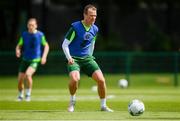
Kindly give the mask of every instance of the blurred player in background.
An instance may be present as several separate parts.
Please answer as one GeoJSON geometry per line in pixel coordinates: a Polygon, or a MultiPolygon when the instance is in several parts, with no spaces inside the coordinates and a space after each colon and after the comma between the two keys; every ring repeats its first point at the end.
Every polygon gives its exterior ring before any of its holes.
{"type": "Polygon", "coordinates": [[[49,46],[47,42],[46,41],[45,36],[42,32],[37,30],[37,20],[34,18],[30,18],[28,21],[27,25],[28,31],[24,31],[21,36],[15,50],[16,52],[16,57],[19,58],[22,56],[22,60],[19,68],[18,81],[18,89],[19,93],[18,97],[18,101],[22,101],[24,97],[24,93],[25,93],[25,99],[26,101],[30,101],[31,99],[31,95],[33,79],[32,78],[33,75],[37,69],[40,62],[43,66],[46,62],[47,57],[49,50],[49,46]],[[26,81],[25,86],[26,89],[25,92],[24,91],[24,81],[26,81]],[[43,50],[42,48],[43,46],[43,50]]]}
{"type": "Polygon", "coordinates": [[[63,42],[62,47],[68,62],[67,68],[68,68],[70,79],[69,85],[70,97],[70,103],[68,109],[69,113],[74,111],[75,101],[75,94],[78,87],[78,82],[80,79],[80,70],[82,71],[90,77],[92,77],[97,83],[98,89],[98,93],[101,100],[101,111],[113,112],[114,111],[107,107],[106,102],[106,85],[104,76],[98,65],[94,59],[93,54],[94,47],[98,31],[98,27],[94,24],[96,19],[97,14],[97,10],[95,6],[91,5],[87,5],[84,9],[83,16],[84,14],[84,19],[80,21],[75,22],[71,24],[71,27],[67,33],[63,42]]]}

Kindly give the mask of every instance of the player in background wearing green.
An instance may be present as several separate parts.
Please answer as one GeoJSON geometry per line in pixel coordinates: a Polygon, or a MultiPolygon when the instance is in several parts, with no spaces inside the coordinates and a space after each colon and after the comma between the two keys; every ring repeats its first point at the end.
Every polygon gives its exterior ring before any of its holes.
{"type": "Polygon", "coordinates": [[[96,19],[97,14],[97,10],[95,6],[91,5],[87,5],[84,9],[83,16],[84,14],[84,19],[80,21],[75,22],[71,24],[71,27],[67,33],[63,42],[62,47],[65,55],[68,61],[67,67],[69,72],[70,80],[69,84],[70,98],[70,103],[68,109],[69,112],[74,112],[75,104],[75,94],[78,87],[78,82],[80,79],[80,70],[82,71],[97,82],[98,89],[98,93],[101,101],[101,111],[113,112],[106,104],[106,85],[104,76],[98,65],[94,59],[93,54],[94,46],[98,30],[98,27],[94,24],[96,19]]]}
{"type": "Polygon", "coordinates": [[[15,50],[16,52],[16,57],[19,58],[22,56],[22,60],[19,68],[18,79],[18,89],[19,93],[18,97],[18,101],[22,101],[24,97],[24,81],[27,81],[25,86],[26,90],[25,95],[25,100],[27,101],[31,101],[31,94],[33,81],[32,77],[36,70],[40,62],[43,66],[46,62],[47,57],[49,50],[49,46],[45,38],[44,34],[40,31],[37,30],[38,25],[37,24],[37,20],[34,18],[30,18],[28,21],[27,25],[28,31],[24,31],[21,36],[15,50]],[[43,46],[43,50],[42,48],[43,46]]]}

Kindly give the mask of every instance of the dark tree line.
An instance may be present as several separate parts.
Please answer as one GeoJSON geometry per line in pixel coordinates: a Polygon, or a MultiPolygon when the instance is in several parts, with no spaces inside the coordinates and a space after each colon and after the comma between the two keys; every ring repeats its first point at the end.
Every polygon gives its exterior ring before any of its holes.
{"type": "Polygon", "coordinates": [[[96,24],[99,26],[100,30],[96,47],[100,51],[166,51],[177,51],[180,46],[180,23],[179,25],[180,17],[180,2],[177,0],[150,0],[126,0],[122,1],[118,0],[44,0],[40,1],[32,0],[1,0],[0,3],[0,50],[5,51],[14,50],[18,38],[21,32],[26,29],[26,22],[29,17],[36,17],[39,22],[39,27],[46,35],[48,41],[52,50],[59,50],[59,45],[63,39],[64,35],[67,31],[71,22],[82,19],[82,11],[85,5],[91,3],[96,5],[98,9],[98,15],[96,24]]]}

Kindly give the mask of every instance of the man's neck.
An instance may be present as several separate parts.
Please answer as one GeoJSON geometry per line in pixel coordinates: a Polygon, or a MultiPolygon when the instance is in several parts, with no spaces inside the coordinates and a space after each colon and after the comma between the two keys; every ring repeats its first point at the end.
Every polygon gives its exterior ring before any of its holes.
{"type": "Polygon", "coordinates": [[[91,27],[91,25],[88,26],[88,24],[87,26],[83,20],[81,21],[86,31],[90,31],[89,30],[91,27]]]}
{"type": "Polygon", "coordinates": [[[84,20],[82,20],[82,23],[87,27],[91,27],[91,24],[89,24],[84,20]]]}
{"type": "Polygon", "coordinates": [[[32,30],[34,31],[27,31],[30,33],[34,34],[38,31],[36,30],[32,30]]]}

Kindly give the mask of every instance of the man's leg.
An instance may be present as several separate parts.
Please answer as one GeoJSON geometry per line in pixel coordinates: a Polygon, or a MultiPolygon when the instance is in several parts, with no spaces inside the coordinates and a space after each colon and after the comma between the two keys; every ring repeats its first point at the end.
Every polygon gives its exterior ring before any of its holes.
{"type": "Polygon", "coordinates": [[[80,75],[79,71],[72,71],[71,73],[70,71],[69,77],[70,75],[69,89],[70,95],[71,95],[70,99],[70,103],[68,109],[69,112],[74,112],[75,98],[75,94],[78,87],[78,83],[80,79],[80,75]]]}
{"type": "Polygon", "coordinates": [[[26,91],[26,101],[30,101],[32,99],[30,98],[32,89],[33,81],[32,77],[36,70],[32,67],[30,65],[26,71],[26,80],[27,78],[26,82],[27,80],[26,91]]]}
{"type": "Polygon", "coordinates": [[[98,89],[98,93],[101,100],[101,109],[102,111],[113,112],[113,110],[109,109],[106,104],[106,86],[105,79],[101,70],[97,70],[92,74],[92,78],[97,82],[98,89]]]}
{"type": "Polygon", "coordinates": [[[18,97],[18,101],[22,101],[24,96],[24,85],[25,73],[21,72],[19,72],[18,77],[18,90],[19,92],[18,97]]]}

